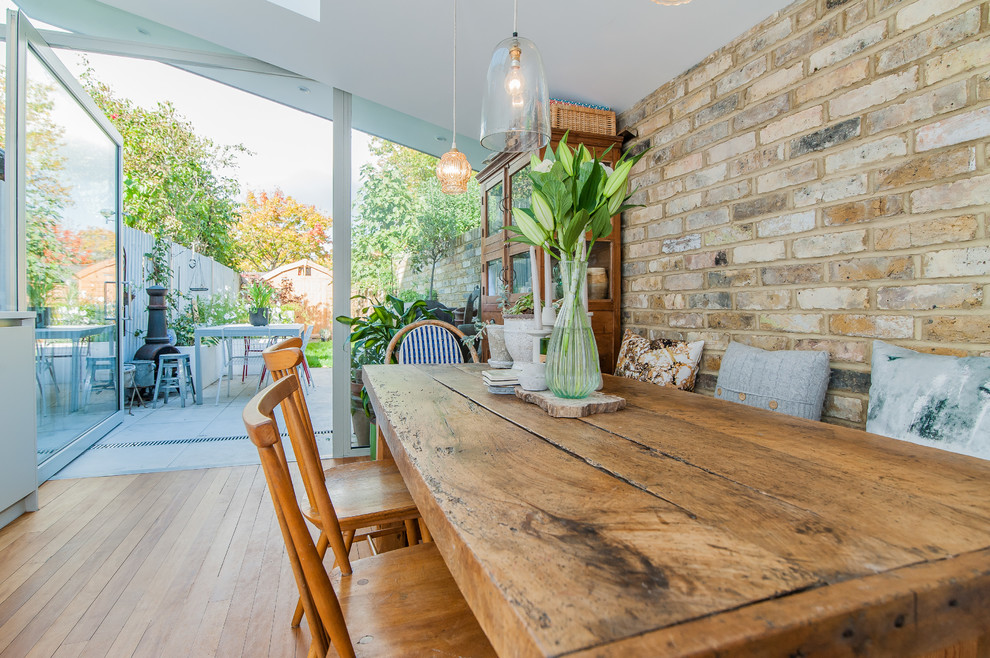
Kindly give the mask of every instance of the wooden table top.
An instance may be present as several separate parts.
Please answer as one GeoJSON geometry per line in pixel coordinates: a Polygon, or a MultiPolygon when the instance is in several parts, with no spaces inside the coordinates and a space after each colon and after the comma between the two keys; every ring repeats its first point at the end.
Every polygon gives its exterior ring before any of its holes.
{"type": "Polygon", "coordinates": [[[390,450],[459,587],[500,656],[561,656],[687,655],[734,649],[741,655],[803,655],[863,651],[905,656],[970,639],[985,652],[990,651],[983,629],[990,625],[990,462],[630,380],[606,376],[604,392],[625,396],[630,404],[622,411],[579,419],[556,419],[514,397],[489,394],[481,381],[482,366],[365,366],[363,375],[390,450]]]}

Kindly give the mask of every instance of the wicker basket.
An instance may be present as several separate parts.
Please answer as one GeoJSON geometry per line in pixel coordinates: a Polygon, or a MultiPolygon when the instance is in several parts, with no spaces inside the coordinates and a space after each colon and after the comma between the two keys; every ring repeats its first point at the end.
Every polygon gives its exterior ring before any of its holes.
{"type": "Polygon", "coordinates": [[[614,136],[616,132],[616,115],[614,111],[604,110],[557,102],[552,102],[550,106],[551,114],[551,126],[554,128],[614,136]]]}

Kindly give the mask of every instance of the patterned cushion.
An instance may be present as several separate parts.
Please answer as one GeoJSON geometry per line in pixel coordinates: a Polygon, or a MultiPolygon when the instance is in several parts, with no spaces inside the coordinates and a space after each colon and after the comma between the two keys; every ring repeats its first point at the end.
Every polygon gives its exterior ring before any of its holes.
{"type": "Polygon", "coordinates": [[[456,336],[446,329],[435,325],[423,325],[408,332],[401,340],[397,357],[398,363],[403,364],[441,364],[464,363],[463,354],[456,336]]]}
{"type": "Polygon", "coordinates": [[[767,351],[732,341],[723,357],[716,386],[715,397],[755,407],[813,420],[820,419],[830,373],[828,352],[816,351],[767,351]]]}
{"type": "Polygon", "coordinates": [[[872,376],[867,424],[867,431],[899,439],[961,453],[990,459],[990,357],[959,357],[924,354],[878,341],[873,341],[872,376]]]}
{"type": "Polygon", "coordinates": [[[674,387],[684,390],[693,390],[704,343],[700,341],[689,343],[665,339],[648,340],[627,329],[624,334],[615,372],[615,376],[623,376],[668,387],[674,387]]]}

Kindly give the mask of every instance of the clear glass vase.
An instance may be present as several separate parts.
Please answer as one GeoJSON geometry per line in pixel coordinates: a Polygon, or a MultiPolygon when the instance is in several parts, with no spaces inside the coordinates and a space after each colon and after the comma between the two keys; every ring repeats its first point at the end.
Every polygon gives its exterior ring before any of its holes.
{"type": "Polygon", "coordinates": [[[552,332],[548,346],[546,362],[546,383],[551,392],[559,398],[580,399],[588,396],[601,386],[601,372],[595,339],[584,304],[584,290],[587,284],[587,261],[560,261],[563,293],[563,302],[552,332]]]}

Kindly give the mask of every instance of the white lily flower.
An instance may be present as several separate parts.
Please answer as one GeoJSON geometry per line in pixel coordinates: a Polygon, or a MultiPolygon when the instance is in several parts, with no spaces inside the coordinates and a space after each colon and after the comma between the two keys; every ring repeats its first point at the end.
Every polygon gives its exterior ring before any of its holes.
{"type": "Polygon", "coordinates": [[[540,173],[549,173],[553,166],[553,162],[548,159],[544,159],[540,164],[533,168],[533,171],[540,173]]]}
{"type": "Polygon", "coordinates": [[[600,166],[605,170],[606,174],[607,175],[611,175],[614,171],[612,167],[603,162],[600,162],[600,166]]]}

